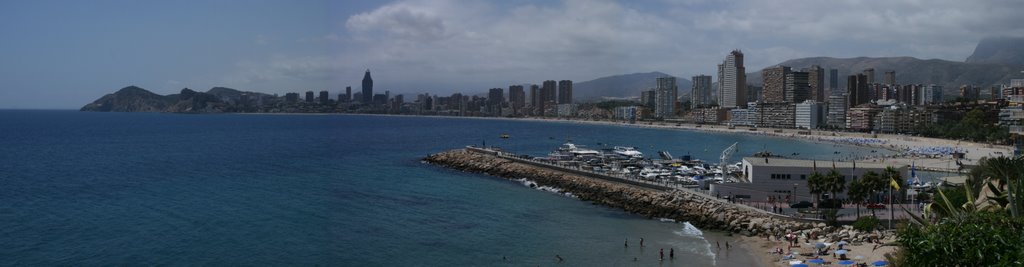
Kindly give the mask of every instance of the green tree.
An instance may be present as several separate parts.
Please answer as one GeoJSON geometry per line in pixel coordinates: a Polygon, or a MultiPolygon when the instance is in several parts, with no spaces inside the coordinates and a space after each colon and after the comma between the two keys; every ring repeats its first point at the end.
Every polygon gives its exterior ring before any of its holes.
{"type": "MultiPolygon", "coordinates": [[[[864,174],[858,179],[857,179],[863,188],[866,192],[867,196],[867,201],[870,203],[875,203],[876,201],[875,197],[877,191],[883,190],[888,184],[884,181],[878,173],[873,171],[869,171],[864,174]]],[[[875,210],[871,209],[872,217],[876,216],[875,210]]]]}
{"type": "Polygon", "coordinates": [[[863,177],[859,179],[855,179],[850,183],[847,194],[849,199],[855,204],[856,208],[856,213],[857,218],[860,218],[860,205],[864,203],[867,199],[870,194],[870,190],[864,182],[865,179],[863,177]]]}
{"type": "Polygon", "coordinates": [[[831,169],[825,177],[824,187],[823,189],[831,193],[831,199],[836,199],[837,192],[842,192],[846,190],[846,182],[845,177],[841,174],[835,169],[831,169]]]}
{"type": "Polygon", "coordinates": [[[825,183],[827,182],[824,175],[815,171],[809,175],[806,181],[809,191],[814,197],[814,201],[816,207],[820,205],[820,193],[827,192],[825,183]]]}

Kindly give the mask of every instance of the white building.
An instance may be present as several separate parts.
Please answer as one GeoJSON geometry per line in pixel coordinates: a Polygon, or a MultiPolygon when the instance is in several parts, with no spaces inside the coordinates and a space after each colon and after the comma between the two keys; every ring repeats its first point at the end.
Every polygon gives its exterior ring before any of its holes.
{"type": "Polygon", "coordinates": [[[630,121],[634,121],[639,118],[640,106],[621,106],[614,109],[615,118],[618,119],[630,121]]]}
{"type": "Polygon", "coordinates": [[[797,104],[795,108],[795,124],[796,128],[809,129],[817,129],[823,121],[823,105],[817,101],[811,100],[807,100],[797,104]]]}
{"type": "Polygon", "coordinates": [[[578,111],[578,104],[558,104],[557,107],[557,116],[560,117],[569,117],[576,116],[576,115],[578,111]]]}
{"type": "MultiPolygon", "coordinates": [[[[771,196],[780,199],[791,199],[795,196],[796,201],[789,201],[792,203],[798,201],[811,201],[812,197],[807,187],[806,178],[816,171],[824,175],[834,168],[845,177],[847,185],[867,172],[872,171],[880,174],[888,166],[892,166],[897,169],[903,178],[903,185],[909,175],[906,165],[894,165],[865,162],[841,162],[789,159],[780,158],[746,157],[742,159],[742,179],[748,182],[715,184],[711,185],[711,194],[723,197],[728,196],[739,198],[763,201],[771,196]]],[[[838,198],[845,199],[846,193],[838,193],[838,198]]]]}
{"type": "Polygon", "coordinates": [[[924,105],[934,104],[938,104],[943,101],[942,96],[942,87],[937,85],[931,84],[933,85],[926,86],[923,93],[923,101],[922,99],[924,105]]]}

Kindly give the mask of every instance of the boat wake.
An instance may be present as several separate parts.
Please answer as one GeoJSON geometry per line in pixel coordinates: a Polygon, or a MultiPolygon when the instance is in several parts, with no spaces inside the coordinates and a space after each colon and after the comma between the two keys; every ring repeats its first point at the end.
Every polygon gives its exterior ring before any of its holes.
{"type": "Polygon", "coordinates": [[[513,179],[513,181],[516,181],[525,186],[542,191],[553,193],[565,196],[572,198],[578,198],[570,192],[566,192],[559,188],[547,186],[539,186],[536,182],[529,180],[525,178],[521,178],[519,179],[513,179]]]}

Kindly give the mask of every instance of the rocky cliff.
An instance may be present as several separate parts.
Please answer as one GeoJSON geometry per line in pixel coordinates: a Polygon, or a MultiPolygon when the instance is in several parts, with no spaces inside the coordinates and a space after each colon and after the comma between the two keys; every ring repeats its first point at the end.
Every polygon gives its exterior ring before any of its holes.
{"type": "Polygon", "coordinates": [[[530,165],[491,155],[463,150],[453,150],[428,156],[424,161],[438,165],[469,172],[484,173],[509,179],[528,179],[542,186],[558,188],[583,200],[624,210],[651,218],[665,218],[689,222],[700,229],[722,230],[747,235],[757,235],[764,234],[779,235],[790,233],[823,237],[834,240],[863,241],[871,235],[884,236],[884,233],[860,233],[847,227],[829,227],[822,223],[805,222],[771,215],[687,191],[663,191],[632,186],[530,165]]]}
{"type": "Polygon", "coordinates": [[[239,101],[259,97],[266,99],[277,98],[269,95],[247,92],[243,92],[228,88],[216,87],[207,92],[199,92],[186,88],[182,89],[180,94],[160,95],[135,86],[128,86],[114,93],[106,95],[82,107],[80,111],[119,112],[162,112],[185,113],[217,113],[238,111],[239,101]],[[242,98],[243,94],[249,95],[249,98],[242,98]]]}

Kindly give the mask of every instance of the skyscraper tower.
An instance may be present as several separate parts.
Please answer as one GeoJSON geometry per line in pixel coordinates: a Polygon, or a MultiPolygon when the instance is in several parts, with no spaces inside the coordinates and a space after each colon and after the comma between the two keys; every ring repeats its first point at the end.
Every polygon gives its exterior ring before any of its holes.
{"type": "Polygon", "coordinates": [[[698,75],[692,77],[691,104],[691,109],[706,107],[710,106],[712,99],[711,100],[712,77],[707,75],[698,75]]]}
{"type": "Polygon", "coordinates": [[[718,92],[718,104],[724,108],[732,108],[745,106],[746,102],[746,83],[745,68],[743,62],[743,53],[739,50],[733,50],[726,58],[723,63],[718,65],[718,79],[719,85],[718,92]]]}
{"type": "Polygon", "coordinates": [[[893,69],[893,71],[886,71],[884,74],[884,80],[885,84],[892,85],[896,84],[896,73],[893,69]]]}
{"type": "Polygon", "coordinates": [[[863,73],[866,77],[866,84],[870,85],[875,83],[875,69],[873,68],[868,68],[864,70],[863,73]]]}
{"type": "Polygon", "coordinates": [[[661,77],[656,79],[657,86],[656,89],[656,95],[655,116],[658,118],[670,118],[675,117],[675,102],[677,98],[678,90],[676,83],[676,78],[670,76],[668,77],[661,77]]]}
{"type": "Polygon", "coordinates": [[[573,82],[570,80],[562,80],[558,82],[558,104],[570,104],[573,102],[572,100],[573,82]]]}
{"type": "Polygon", "coordinates": [[[373,81],[371,77],[370,71],[371,70],[367,69],[363,78],[362,83],[362,100],[363,104],[369,104],[372,102],[373,92],[373,81]]]}
{"type": "Polygon", "coordinates": [[[791,68],[786,66],[777,66],[766,68],[762,70],[764,103],[781,103],[786,102],[786,77],[791,72],[791,68]]]}
{"type": "Polygon", "coordinates": [[[839,93],[841,93],[841,90],[837,90],[839,89],[839,85],[838,81],[839,79],[838,74],[838,70],[836,69],[830,69],[829,72],[829,84],[828,88],[830,92],[829,96],[839,93]]]}
{"type": "Polygon", "coordinates": [[[826,100],[824,88],[825,88],[825,74],[824,69],[817,65],[813,65],[805,71],[808,72],[808,79],[810,92],[809,99],[814,100],[820,103],[826,100]]]}

